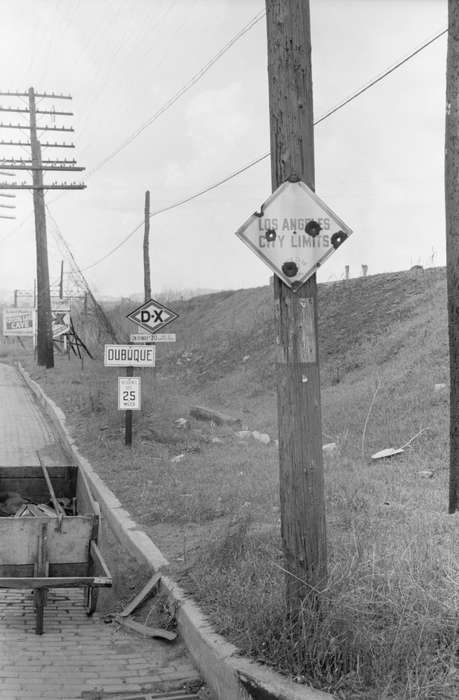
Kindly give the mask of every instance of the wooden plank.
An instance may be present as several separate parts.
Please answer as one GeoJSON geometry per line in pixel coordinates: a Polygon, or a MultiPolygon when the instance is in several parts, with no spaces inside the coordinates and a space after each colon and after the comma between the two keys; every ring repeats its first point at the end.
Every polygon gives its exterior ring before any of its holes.
{"type": "Polygon", "coordinates": [[[46,466],[42,464],[41,467],[49,492],[49,493],[56,515],[64,514],[63,508],[60,505],[57,500],[51,480],[47,470],[46,466]]]}
{"type": "MultiPolygon", "coordinates": [[[[30,467],[0,467],[0,491],[14,491],[35,502],[46,502],[49,500],[48,489],[44,480],[41,466],[34,466],[30,467]]],[[[71,498],[75,495],[76,473],[78,471],[77,467],[48,467],[47,470],[57,498],[67,497],[71,498]]]]}
{"type": "Polygon", "coordinates": [[[149,580],[142,589],[133,599],[119,614],[120,617],[126,617],[133,613],[136,608],[156,589],[159,587],[160,582],[161,578],[161,574],[155,573],[149,580]]]}
{"type": "Polygon", "coordinates": [[[200,420],[205,420],[212,421],[218,425],[228,424],[229,425],[241,425],[241,419],[233,417],[206,407],[196,405],[190,408],[190,415],[200,420]]]}
{"type": "Polygon", "coordinates": [[[93,527],[93,516],[64,516],[62,523],[62,531],[56,531],[57,519],[27,517],[23,518],[0,518],[0,565],[7,564],[30,564],[36,560],[36,537],[41,521],[52,522],[48,529],[48,558],[51,563],[67,563],[88,561],[89,553],[89,544],[93,527]]]}
{"type": "Polygon", "coordinates": [[[90,545],[90,554],[97,573],[108,578],[112,578],[110,572],[103,556],[99,548],[94,540],[91,540],[90,545]]]}
{"type": "MultiPolygon", "coordinates": [[[[88,566],[87,562],[72,562],[74,563],[49,564],[49,576],[58,578],[67,577],[84,577],[88,575],[87,570],[88,566]]],[[[32,577],[34,574],[34,564],[7,564],[5,565],[0,565],[0,578],[19,578],[32,577]]]]}
{"type": "Polygon", "coordinates": [[[124,618],[118,615],[113,618],[117,623],[125,627],[143,635],[143,636],[155,638],[161,638],[170,641],[174,641],[177,637],[176,633],[164,629],[148,627],[140,623],[138,623],[128,618],[124,618]]]}
{"type": "Polygon", "coordinates": [[[86,585],[90,585],[100,587],[112,587],[112,580],[105,577],[80,576],[60,577],[35,577],[4,577],[0,578],[0,588],[24,589],[45,588],[51,588],[82,587],[86,585]]]}
{"type": "MultiPolygon", "coordinates": [[[[41,478],[41,467],[38,465],[32,465],[30,466],[0,466],[0,482],[3,477],[8,478],[8,477],[21,478],[35,475],[41,478]]],[[[77,471],[79,467],[71,466],[49,466],[49,468],[52,473],[53,478],[59,478],[68,481],[72,478],[72,472],[77,471]]]]}
{"type": "Polygon", "coordinates": [[[79,469],[77,474],[76,491],[78,513],[82,515],[89,514],[94,514],[99,515],[100,511],[98,505],[91,495],[89,485],[83,471],[79,469]]]}

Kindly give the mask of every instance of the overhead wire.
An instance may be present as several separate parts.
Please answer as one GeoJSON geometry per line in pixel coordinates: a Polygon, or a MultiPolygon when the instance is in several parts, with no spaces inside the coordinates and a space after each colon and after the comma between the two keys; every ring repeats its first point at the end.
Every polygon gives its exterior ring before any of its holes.
{"type": "Polygon", "coordinates": [[[60,242],[67,254],[67,258],[93,304],[97,315],[105,327],[107,332],[116,344],[118,341],[118,337],[107,315],[95,297],[86,278],[81,269],[78,265],[71,249],[64,237],[59,227],[55,218],[46,203],[45,206],[49,216],[54,224],[57,237],[55,240],[60,242]]]}
{"type": "Polygon", "coordinates": [[[133,132],[125,141],[93,168],[88,173],[87,177],[89,177],[100,169],[129,145],[164,113],[169,109],[205,75],[224,54],[265,16],[265,10],[258,13],[235,35],[184,85],[168,100],[142,125],[133,132]]]}
{"type": "MultiPolygon", "coordinates": [[[[358,89],[350,96],[323,114],[314,122],[314,126],[318,125],[354,100],[382,80],[441,37],[449,31],[447,29],[438,33],[409,54],[392,65],[379,75],[368,82],[358,89]]],[[[249,162],[213,184],[191,195],[168,206],[157,210],[150,214],[150,218],[174,209],[179,207],[195,199],[204,195],[243,173],[269,157],[271,152],[267,152],[249,162]]],[[[105,260],[118,250],[144,225],[143,220],[113,248],[107,253],[96,261],[82,269],[86,271],[91,269],[105,260]]]]}
{"type": "MultiPolygon", "coordinates": [[[[116,151],[111,153],[100,163],[86,174],[88,178],[113,158],[168,109],[184,94],[205,75],[216,62],[241,38],[265,16],[265,10],[259,12],[230,39],[210,61],[181,88],[177,93],[158,109],[154,115],[122,144],[116,151]]],[[[7,238],[22,227],[23,223],[30,218],[33,212],[30,212],[22,223],[12,232],[4,238],[7,238]]],[[[177,0],[173,0],[161,17],[160,20],[166,16],[177,0]]],[[[52,200],[52,204],[67,193],[62,192],[52,200]]]]}

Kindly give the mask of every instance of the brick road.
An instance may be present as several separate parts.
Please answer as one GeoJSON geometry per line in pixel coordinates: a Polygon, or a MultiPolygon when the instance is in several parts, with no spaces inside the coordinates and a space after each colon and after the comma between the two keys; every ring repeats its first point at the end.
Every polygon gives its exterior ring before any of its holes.
{"type": "MultiPolygon", "coordinates": [[[[186,682],[199,682],[199,676],[188,657],[181,643],[146,639],[121,628],[115,623],[107,624],[97,613],[91,618],[87,618],[83,605],[83,589],[50,589],[44,617],[44,634],[40,636],[34,633],[35,618],[31,591],[0,589],[0,700],[64,700],[80,698],[97,698],[112,693],[132,693],[182,688],[186,682]]],[[[13,368],[0,363],[0,466],[24,466],[39,464],[37,450],[46,449],[54,444],[54,438],[31,394],[13,368]]]]}

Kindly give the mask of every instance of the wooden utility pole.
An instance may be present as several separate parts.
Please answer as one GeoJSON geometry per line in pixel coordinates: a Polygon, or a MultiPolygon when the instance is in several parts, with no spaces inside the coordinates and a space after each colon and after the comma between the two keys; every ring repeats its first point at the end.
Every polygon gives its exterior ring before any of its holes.
{"type": "Polygon", "coordinates": [[[144,233],[143,250],[144,272],[144,293],[145,301],[151,300],[151,281],[150,268],[149,245],[150,221],[150,191],[145,191],[145,218],[144,233]]]}
{"type": "MultiPolygon", "coordinates": [[[[275,275],[274,283],[277,347],[277,380],[280,480],[281,530],[285,560],[288,608],[291,612],[297,610],[303,599],[323,587],[327,577],[327,562],[319,365],[317,333],[317,288],[315,274],[294,292],[275,275]]],[[[267,18],[272,190],[287,180],[302,180],[314,190],[314,149],[309,0],[266,0],[267,18]]]]}
{"type": "Polygon", "coordinates": [[[458,0],[449,0],[448,5],[449,18],[448,37],[446,103],[445,148],[445,189],[446,223],[447,281],[450,367],[450,468],[449,491],[449,513],[451,514],[458,510],[459,500],[459,4],[458,0]]]}
{"type": "Polygon", "coordinates": [[[54,360],[52,330],[47,241],[46,216],[44,196],[41,146],[37,136],[36,109],[34,88],[30,88],[28,92],[29,102],[31,155],[32,159],[33,199],[34,208],[36,243],[37,277],[37,358],[38,364],[50,368],[54,367],[54,360]]]}
{"type": "Polygon", "coordinates": [[[41,109],[36,108],[36,99],[69,100],[70,96],[56,94],[38,93],[32,87],[26,92],[0,92],[0,97],[7,96],[21,101],[19,106],[0,106],[0,112],[17,113],[29,116],[29,127],[22,123],[0,123],[0,134],[3,129],[26,130],[30,131],[30,142],[1,140],[0,145],[10,146],[31,147],[31,158],[1,158],[2,170],[11,171],[32,171],[32,184],[25,182],[0,182],[0,190],[33,190],[36,240],[37,277],[37,364],[50,368],[54,366],[53,343],[51,321],[51,310],[47,245],[46,219],[44,191],[50,189],[68,190],[73,189],[84,189],[85,185],[81,183],[54,182],[50,184],[44,184],[43,171],[52,171],[64,173],[70,171],[81,171],[85,169],[77,166],[75,160],[42,159],[41,148],[75,148],[73,143],[41,142],[38,135],[53,132],[74,132],[72,127],[43,124],[37,125],[37,116],[73,116],[71,112],[41,109]],[[23,107],[23,98],[28,98],[28,107],[23,107]]]}

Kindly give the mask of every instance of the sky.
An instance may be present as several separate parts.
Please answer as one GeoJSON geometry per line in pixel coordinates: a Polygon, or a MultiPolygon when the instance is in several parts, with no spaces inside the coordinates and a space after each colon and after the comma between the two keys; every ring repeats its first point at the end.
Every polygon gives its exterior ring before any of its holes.
{"type": "MultiPolygon", "coordinates": [[[[70,109],[75,117],[56,119],[58,125],[74,126],[75,159],[87,170],[80,175],[88,187],[84,191],[47,191],[49,263],[52,283],[58,279],[62,250],[56,230],[63,236],[93,290],[100,296],[129,296],[143,291],[142,243],[145,190],[151,191],[151,212],[167,207],[209,186],[269,151],[269,123],[266,18],[257,23],[162,115],[152,119],[247,23],[265,8],[262,0],[0,0],[0,91],[36,91],[72,94],[73,102],[46,100],[47,107],[70,109]],[[139,230],[113,254],[100,261],[139,224],[139,230]],[[149,120],[151,124],[116,153],[149,120]]],[[[407,269],[416,263],[428,267],[445,264],[444,145],[446,41],[445,35],[398,70],[315,127],[316,192],[354,232],[318,273],[319,282],[342,279],[347,264],[352,278],[360,275],[363,263],[371,274],[407,269]]],[[[267,284],[271,271],[235,236],[235,232],[271,193],[269,157],[206,195],[151,219],[150,240],[152,290],[239,289],[267,284]]],[[[314,110],[315,120],[447,26],[447,0],[310,0],[314,110]]],[[[35,275],[35,236],[31,193],[17,191],[15,221],[0,219],[0,290],[31,289],[35,275]]],[[[0,157],[28,157],[25,149],[0,146],[0,157]]],[[[46,157],[71,157],[68,150],[47,149],[46,157]]],[[[26,123],[23,115],[0,114],[6,122],[26,123]]],[[[2,140],[28,134],[0,128],[2,140]]],[[[0,106],[18,105],[17,98],[0,97],[0,106]]],[[[65,257],[65,272],[72,271],[65,257]]]]}

